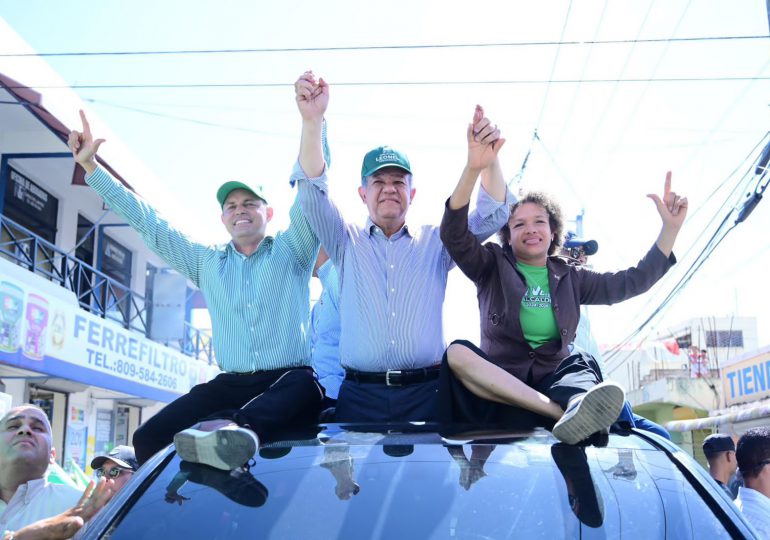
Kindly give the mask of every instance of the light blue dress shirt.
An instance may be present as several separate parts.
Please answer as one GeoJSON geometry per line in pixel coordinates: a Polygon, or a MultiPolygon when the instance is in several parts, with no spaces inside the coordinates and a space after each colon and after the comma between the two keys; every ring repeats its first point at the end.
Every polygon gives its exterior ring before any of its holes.
{"type": "MultiPolygon", "coordinates": [[[[438,226],[405,226],[389,238],[369,219],[364,227],[346,222],[328,196],[326,173],[316,178],[307,178],[298,163],[292,174],[292,181],[298,181],[299,199],[306,216],[339,273],[341,329],[340,354],[342,367],[361,371],[382,372],[391,369],[413,369],[436,365],[440,362],[445,348],[442,313],[448,272],[455,265],[440,240],[438,226]]],[[[469,227],[481,242],[507,224],[511,203],[516,200],[509,191],[504,202],[495,201],[480,187],[476,209],[469,218],[469,227]]]]}
{"type": "Polygon", "coordinates": [[[766,539],[770,537],[770,498],[756,490],[740,486],[736,503],[746,519],[754,528],[759,535],[758,537],[766,539]]]}
{"type": "Polygon", "coordinates": [[[159,216],[154,208],[139,198],[99,167],[86,181],[100,194],[108,205],[128,222],[142,238],[147,246],[171,266],[198,286],[205,297],[212,321],[213,345],[218,364],[223,371],[244,372],[306,366],[310,366],[309,321],[309,282],[320,245],[296,200],[290,210],[291,223],[286,231],[265,238],[255,253],[247,257],[236,250],[231,242],[222,246],[207,246],[193,241],[159,216]]]}
{"type": "Polygon", "coordinates": [[[326,396],[332,399],[337,399],[342,381],[344,377],[344,370],[340,363],[339,343],[340,338],[339,289],[338,275],[332,261],[328,260],[316,271],[323,288],[322,295],[313,307],[311,313],[311,345],[312,365],[318,376],[319,381],[326,391],[326,396]]]}

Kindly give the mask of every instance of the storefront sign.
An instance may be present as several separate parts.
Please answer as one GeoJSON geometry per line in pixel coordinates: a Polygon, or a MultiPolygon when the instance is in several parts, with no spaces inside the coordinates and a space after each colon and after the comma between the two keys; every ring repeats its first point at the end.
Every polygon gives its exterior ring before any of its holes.
{"type": "Polygon", "coordinates": [[[168,402],[189,391],[192,386],[209,380],[219,372],[217,367],[190,357],[153,341],[112,321],[97,317],[64,300],[29,284],[42,279],[0,259],[0,358],[1,362],[44,373],[145,398],[168,402]]]}
{"type": "Polygon", "coordinates": [[[745,355],[729,365],[722,368],[722,379],[723,393],[726,405],[730,405],[757,401],[765,398],[770,397],[770,348],[766,348],[745,355]]]}
{"type": "Polygon", "coordinates": [[[82,471],[86,466],[86,448],[88,431],[86,423],[76,422],[69,421],[67,425],[66,441],[64,459],[64,467],[69,473],[72,469],[73,463],[77,465],[82,471]]]}
{"type": "Polygon", "coordinates": [[[131,267],[131,252],[120,244],[113,240],[106,235],[103,242],[105,259],[102,263],[104,267],[110,266],[115,269],[126,275],[130,275],[131,267]]]}
{"type": "Polygon", "coordinates": [[[34,182],[17,171],[11,168],[9,171],[9,176],[10,180],[9,187],[10,194],[17,203],[26,207],[28,211],[32,211],[40,214],[40,219],[48,223],[52,215],[55,220],[58,203],[49,193],[34,182]]]}
{"type": "Polygon", "coordinates": [[[114,414],[113,410],[109,409],[98,409],[96,415],[95,442],[94,440],[95,452],[98,454],[106,454],[113,446],[113,436],[114,414]]]}

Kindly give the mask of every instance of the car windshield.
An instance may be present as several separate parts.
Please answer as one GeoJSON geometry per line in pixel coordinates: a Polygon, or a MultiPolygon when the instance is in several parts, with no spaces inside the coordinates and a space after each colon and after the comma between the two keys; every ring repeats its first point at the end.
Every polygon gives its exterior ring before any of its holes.
{"type": "Polygon", "coordinates": [[[112,524],[106,539],[246,538],[460,538],[477,539],[530,538],[710,538],[730,537],[721,524],[666,454],[637,437],[612,437],[608,446],[582,448],[555,443],[549,438],[536,436],[471,442],[443,440],[436,435],[422,437],[343,432],[322,440],[282,443],[263,448],[248,472],[229,473],[181,461],[170,455],[153,481],[112,524]]]}

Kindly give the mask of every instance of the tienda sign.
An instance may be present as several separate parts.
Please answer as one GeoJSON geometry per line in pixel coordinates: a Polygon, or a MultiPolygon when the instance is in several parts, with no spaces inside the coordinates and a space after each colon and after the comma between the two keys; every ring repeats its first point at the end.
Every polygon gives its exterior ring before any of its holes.
{"type": "Polygon", "coordinates": [[[723,393],[726,405],[751,402],[770,397],[770,350],[766,350],[722,368],[722,379],[723,393]]]}

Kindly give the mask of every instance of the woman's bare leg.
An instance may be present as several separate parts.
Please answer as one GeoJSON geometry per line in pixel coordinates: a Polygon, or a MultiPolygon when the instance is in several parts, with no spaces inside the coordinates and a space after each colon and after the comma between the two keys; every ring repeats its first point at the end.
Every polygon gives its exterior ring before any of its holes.
{"type": "Polygon", "coordinates": [[[451,344],[447,351],[447,361],[454,374],[469,391],[482,398],[503,404],[517,406],[556,420],[562,417],[563,411],[559,405],[504,370],[478,355],[472,350],[461,344],[451,344]]]}

